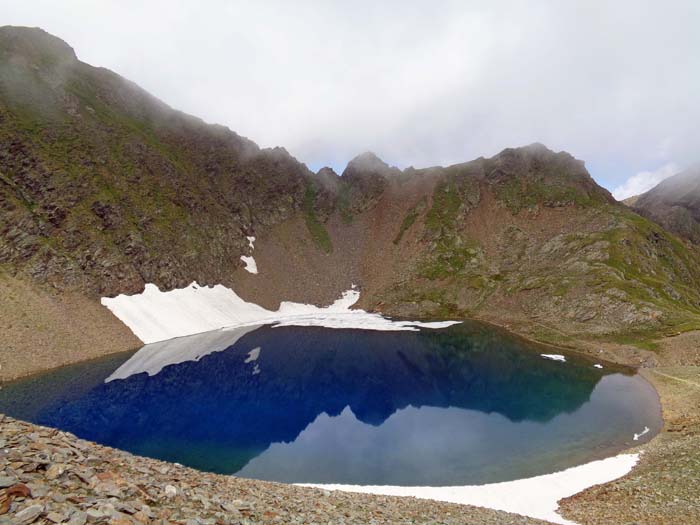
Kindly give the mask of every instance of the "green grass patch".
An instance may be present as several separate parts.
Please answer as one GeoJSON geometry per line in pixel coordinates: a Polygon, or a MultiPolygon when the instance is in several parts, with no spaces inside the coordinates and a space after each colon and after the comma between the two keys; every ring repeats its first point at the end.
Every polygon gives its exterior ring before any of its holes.
{"type": "Polygon", "coordinates": [[[425,208],[427,199],[423,198],[414,206],[410,209],[401,224],[399,231],[393,241],[393,244],[398,245],[402,239],[405,233],[415,222],[419,216],[425,208]]]}
{"type": "Polygon", "coordinates": [[[326,253],[331,253],[333,249],[332,241],[323,223],[318,218],[315,208],[316,195],[317,195],[316,189],[312,183],[308,183],[305,193],[303,204],[303,210],[307,228],[310,233],[315,244],[326,253]]]}
{"type": "Polygon", "coordinates": [[[512,177],[495,187],[496,198],[504,203],[512,213],[516,214],[522,210],[531,208],[537,205],[552,206],[557,205],[567,205],[588,206],[595,203],[589,196],[564,182],[560,184],[554,183],[548,183],[543,180],[529,180],[518,177],[512,177]]]}
{"type": "Polygon", "coordinates": [[[353,215],[351,211],[349,189],[347,185],[342,180],[341,182],[338,193],[337,207],[342,221],[346,224],[351,224],[354,219],[353,215]]]}

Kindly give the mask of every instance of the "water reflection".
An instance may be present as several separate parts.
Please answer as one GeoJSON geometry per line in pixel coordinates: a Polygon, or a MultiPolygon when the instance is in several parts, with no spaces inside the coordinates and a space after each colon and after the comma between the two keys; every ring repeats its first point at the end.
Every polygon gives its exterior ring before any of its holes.
{"type": "Polygon", "coordinates": [[[206,470],[281,481],[378,484],[456,484],[498,481],[546,472],[581,462],[601,451],[621,447],[644,425],[658,429],[657,406],[651,389],[642,380],[609,368],[598,370],[588,361],[570,357],[565,363],[542,359],[537,348],[528,348],[522,341],[481,325],[466,324],[439,331],[405,332],[378,332],[296,327],[264,327],[241,333],[209,333],[178,342],[179,351],[155,351],[145,348],[112,373],[114,366],[87,387],[79,365],[63,375],[45,375],[39,386],[45,395],[28,403],[20,382],[0,390],[0,411],[22,411],[34,421],[72,431],[79,436],[148,456],[175,461],[206,470]]]}

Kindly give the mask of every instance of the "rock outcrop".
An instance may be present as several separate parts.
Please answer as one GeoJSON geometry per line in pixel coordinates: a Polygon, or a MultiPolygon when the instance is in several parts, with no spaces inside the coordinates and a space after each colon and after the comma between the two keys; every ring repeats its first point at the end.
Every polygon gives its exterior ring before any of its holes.
{"type": "Polygon", "coordinates": [[[661,225],[666,229],[695,244],[700,246],[700,164],[665,180],[649,191],[639,196],[633,204],[633,208],[641,214],[653,220],[661,225]]]}

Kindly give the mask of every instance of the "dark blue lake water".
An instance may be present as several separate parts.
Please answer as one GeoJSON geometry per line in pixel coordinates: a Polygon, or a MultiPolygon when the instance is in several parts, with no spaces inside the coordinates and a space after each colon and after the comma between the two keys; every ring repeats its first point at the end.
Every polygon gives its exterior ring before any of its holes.
{"type": "Polygon", "coordinates": [[[264,327],[210,333],[150,346],[133,355],[120,355],[67,367],[2,386],[0,393],[0,413],[73,432],[81,437],[138,454],[177,462],[203,470],[285,482],[415,485],[460,485],[503,481],[547,473],[603,457],[650,439],[661,427],[660,411],[655,391],[635,372],[605,364],[601,370],[586,358],[568,354],[565,362],[544,359],[540,353],[556,353],[480,324],[467,323],[446,329],[415,332],[386,332],[299,327],[264,327]],[[647,427],[651,430],[636,442],[632,437],[647,427]]]}

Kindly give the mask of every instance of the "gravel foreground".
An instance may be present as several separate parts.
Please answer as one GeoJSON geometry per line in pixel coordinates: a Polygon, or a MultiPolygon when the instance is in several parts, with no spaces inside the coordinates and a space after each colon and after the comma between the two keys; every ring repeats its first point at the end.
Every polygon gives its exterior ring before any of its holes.
{"type": "Polygon", "coordinates": [[[60,524],[73,525],[104,523],[115,525],[165,524],[208,525],[287,523],[314,524],[414,524],[533,525],[547,522],[487,509],[411,498],[388,497],[327,491],[205,473],[177,465],[137,456],[82,440],[68,433],[31,424],[0,415],[0,525],[60,524]]]}

